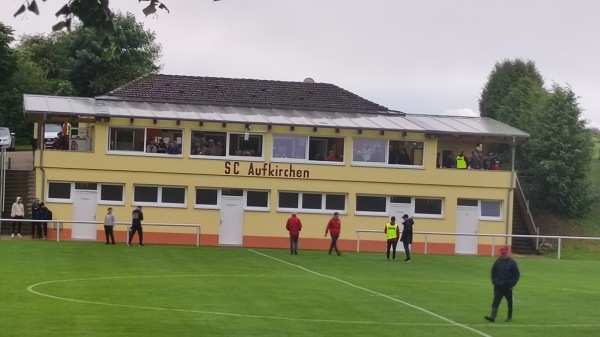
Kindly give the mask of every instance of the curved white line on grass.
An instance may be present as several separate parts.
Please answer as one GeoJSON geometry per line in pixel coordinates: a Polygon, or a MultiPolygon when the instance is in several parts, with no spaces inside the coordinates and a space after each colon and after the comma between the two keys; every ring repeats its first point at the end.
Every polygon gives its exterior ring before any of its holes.
{"type": "Polygon", "coordinates": [[[453,326],[460,327],[475,333],[481,336],[492,337],[492,336],[466,325],[459,323],[421,307],[375,291],[332,276],[323,274],[309,269],[302,266],[291,263],[248,248],[248,250],[254,253],[274,260],[300,269],[318,276],[331,279],[357,289],[386,298],[395,302],[397,302],[435,317],[448,323],[453,326]]]}
{"type": "Polygon", "coordinates": [[[412,323],[390,322],[356,321],[333,320],[321,319],[296,318],[290,317],[272,316],[243,314],[185,309],[133,305],[109,303],[74,299],[47,294],[34,290],[34,288],[43,285],[59,283],[89,281],[117,279],[146,278],[160,278],[183,277],[273,277],[273,275],[240,275],[172,275],[150,276],[120,276],[92,278],[85,278],[49,281],[41,282],[28,286],[27,290],[32,293],[41,296],[53,299],[76,303],[88,304],[104,306],[120,307],[122,308],[180,312],[224,316],[264,319],[326,323],[349,324],[370,324],[385,325],[408,326],[451,326],[451,324],[438,323],[412,323]]]}

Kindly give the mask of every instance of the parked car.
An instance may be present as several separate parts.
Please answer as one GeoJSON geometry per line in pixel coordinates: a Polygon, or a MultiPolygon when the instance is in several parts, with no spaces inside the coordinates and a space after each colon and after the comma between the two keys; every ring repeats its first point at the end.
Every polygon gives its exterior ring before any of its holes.
{"type": "Polygon", "coordinates": [[[0,127],[0,147],[5,148],[10,151],[14,150],[15,148],[15,133],[11,133],[9,128],[7,127],[0,127]]]}
{"type": "Polygon", "coordinates": [[[55,140],[59,132],[62,132],[62,126],[58,124],[47,124],[45,125],[44,138],[44,144],[45,148],[52,148],[55,140]]]}

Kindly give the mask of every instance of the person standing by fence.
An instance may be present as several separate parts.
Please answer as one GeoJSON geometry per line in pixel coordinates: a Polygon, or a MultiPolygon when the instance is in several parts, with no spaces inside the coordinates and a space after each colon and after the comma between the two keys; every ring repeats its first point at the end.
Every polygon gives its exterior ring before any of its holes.
{"type": "Polygon", "coordinates": [[[393,249],[392,259],[395,260],[397,245],[399,238],[399,227],[395,221],[395,216],[392,216],[390,222],[386,224],[384,231],[386,235],[387,239],[387,251],[386,255],[388,260],[390,260],[390,251],[392,247],[393,249]]]}
{"type": "Polygon", "coordinates": [[[404,219],[403,225],[403,229],[400,240],[403,242],[403,246],[405,251],[406,257],[404,261],[411,262],[410,246],[413,240],[413,232],[414,220],[407,215],[409,214],[404,214],[402,218],[404,219]]]}
{"type": "MultiPolygon", "coordinates": [[[[38,211],[38,218],[41,220],[52,220],[52,211],[49,210],[46,206],[44,202],[40,202],[40,207],[38,211]]],[[[38,233],[38,238],[46,239],[47,238],[47,234],[48,222],[47,223],[46,221],[41,223],[41,233],[38,233]]]]}
{"type": "MultiPolygon", "coordinates": [[[[21,197],[17,197],[15,203],[13,203],[11,211],[11,218],[16,219],[24,219],[24,204],[23,206],[21,197]]],[[[22,227],[21,221],[13,221],[11,234],[11,238],[15,238],[15,228],[17,229],[16,233],[18,238],[21,238],[21,225],[22,227]]]]}
{"type": "Polygon", "coordinates": [[[114,215],[112,212],[112,207],[107,208],[107,214],[105,215],[104,226],[105,236],[106,240],[105,244],[110,244],[114,245],[115,244],[114,233],[114,227],[116,223],[116,220],[114,215]]]}
{"type": "Polygon", "coordinates": [[[290,253],[293,255],[298,255],[297,248],[298,250],[298,244],[299,234],[302,228],[301,220],[297,217],[296,212],[293,212],[291,216],[286,223],[286,229],[288,230],[290,238],[290,253]]]}
{"type": "Polygon", "coordinates": [[[132,211],[132,222],[131,231],[128,242],[128,245],[131,246],[133,238],[136,232],[138,232],[139,240],[139,246],[144,246],[143,241],[143,232],[141,220],[142,222],[143,218],[142,206],[137,206],[137,208],[136,209],[132,211]]]}
{"type": "MultiPolygon", "coordinates": [[[[31,219],[34,220],[40,220],[39,213],[40,206],[39,202],[39,198],[35,198],[35,199],[31,206],[31,219]]],[[[38,222],[33,222],[31,223],[32,233],[32,239],[33,239],[37,236],[39,239],[41,236],[41,224],[38,222]]]]}
{"type": "Polygon", "coordinates": [[[337,240],[339,237],[341,230],[341,222],[339,218],[339,213],[335,212],[333,216],[329,221],[326,228],[325,233],[325,238],[329,232],[330,234],[331,238],[331,242],[328,253],[330,256],[332,251],[334,248],[338,256],[342,255],[341,254],[337,247],[337,240]]]}

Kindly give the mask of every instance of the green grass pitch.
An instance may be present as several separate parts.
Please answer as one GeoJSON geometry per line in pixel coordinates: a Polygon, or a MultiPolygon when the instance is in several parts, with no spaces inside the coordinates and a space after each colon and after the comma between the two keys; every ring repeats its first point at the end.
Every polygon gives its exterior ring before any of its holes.
{"type": "Polygon", "coordinates": [[[488,275],[494,258],[484,257],[414,255],[412,263],[386,261],[384,254],[344,252],[342,256],[329,256],[323,251],[300,251],[296,257],[283,250],[206,247],[108,245],[90,243],[1,240],[0,245],[0,321],[1,336],[252,336],[583,336],[600,336],[600,320],[597,307],[600,302],[600,262],[587,260],[559,260],[550,258],[516,257],[523,277],[515,290],[515,313],[513,323],[504,323],[506,304],[502,301],[498,323],[489,323],[482,318],[489,313],[493,293],[488,275]]]}

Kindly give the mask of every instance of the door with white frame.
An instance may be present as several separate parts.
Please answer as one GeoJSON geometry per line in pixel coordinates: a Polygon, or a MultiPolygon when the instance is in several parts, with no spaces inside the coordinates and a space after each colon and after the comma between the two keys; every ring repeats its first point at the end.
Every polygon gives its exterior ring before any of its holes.
{"type": "MultiPolygon", "coordinates": [[[[412,205],[410,204],[390,204],[390,217],[395,216],[396,220],[401,232],[403,229],[402,223],[403,221],[402,215],[407,214],[411,216],[410,212],[412,211],[412,205]]],[[[397,247],[397,251],[399,251],[404,252],[404,248],[402,244],[402,243],[399,242],[397,247]]],[[[389,221],[391,219],[388,219],[388,223],[389,221]]]]}
{"type": "MultiPolygon", "coordinates": [[[[456,225],[456,233],[462,233],[477,234],[479,225],[479,208],[474,206],[457,206],[456,225]]],[[[476,255],[478,247],[478,236],[473,236],[457,235],[455,239],[455,254],[463,254],[476,255]]]]}
{"type": "Polygon", "coordinates": [[[243,242],[243,219],[244,215],[243,200],[244,200],[242,196],[221,196],[220,222],[219,237],[219,245],[241,246],[243,242]]]}
{"type": "Polygon", "coordinates": [[[94,222],[96,221],[96,214],[98,205],[97,200],[97,191],[85,190],[77,190],[76,188],[74,195],[73,210],[72,217],[73,221],[89,221],[92,223],[73,223],[71,237],[74,240],[84,240],[97,241],[97,226],[94,222]]]}

